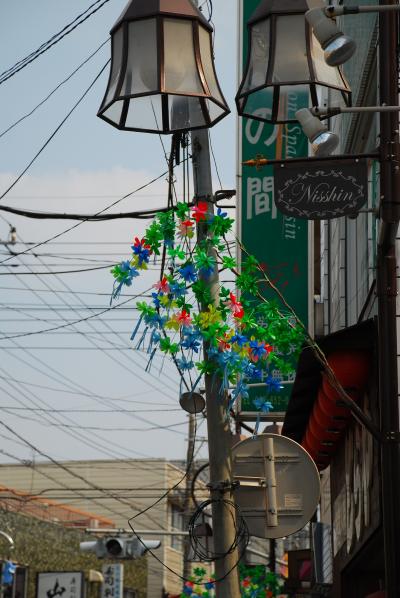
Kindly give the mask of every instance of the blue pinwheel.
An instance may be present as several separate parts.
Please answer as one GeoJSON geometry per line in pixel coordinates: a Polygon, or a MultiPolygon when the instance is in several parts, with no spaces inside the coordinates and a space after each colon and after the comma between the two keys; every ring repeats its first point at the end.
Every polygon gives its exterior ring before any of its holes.
{"type": "Polygon", "coordinates": [[[189,263],[184,266],[181,267],[178,271],[183,279],[187,282],[192,283],[196,282],[197,278],[197,273],[194,264],[190,263],[189,263]]]}

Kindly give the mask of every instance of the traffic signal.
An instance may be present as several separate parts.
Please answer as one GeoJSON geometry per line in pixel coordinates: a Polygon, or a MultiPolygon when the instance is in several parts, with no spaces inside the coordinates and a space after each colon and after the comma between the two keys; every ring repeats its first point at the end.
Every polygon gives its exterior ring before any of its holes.
{"type": "Polygon", "coordinates": [[[131,537],[116,536],[100,538],[96,541],[80,542],[80,550],[83,552],[94,552],[98,558],[117,559],[136,559],[141,557],[149,550],[158,549],[161,545],[161,541],[157,540],[144,540],[137,537],[131,537]]]}

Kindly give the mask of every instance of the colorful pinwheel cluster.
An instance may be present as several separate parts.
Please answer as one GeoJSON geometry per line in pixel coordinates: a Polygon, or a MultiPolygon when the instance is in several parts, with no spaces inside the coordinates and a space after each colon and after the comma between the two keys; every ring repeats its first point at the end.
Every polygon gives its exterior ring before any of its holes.
{"type": "Polygon", "coordinates": [[[280,577],[272,572],[268,571],[265,566],[247,567],[244,565],[239,565],[239,569],[241,589],[241,595],[245,598],[275,598],[280,593],[283,583],[280,577]]]}
{"type": "Polygon", "coordinates": [[[215,584],[213,579],[204,582],[207,571],[202,568],[195,568],[193,571],[193,576],[191,576],[190,580],[185,582],[181,598],[210,598],[213,594],[212,590],[214,590],[215,584]]]}
{"type": "MultiPolygon", "coordinates": [[[[154,284],[151,301],[136,304],[141,317],[132,335],[132,341],[139,335],[136,346],[149,354],[148,371],[158,348],[173,358],[182,375],[191,370],[197,371],[196,385],[204,374],[214,375],[219,382],[221,394],[231,389],[231,407],[238,397],[248,397],[248,380],[265,382],[267,389],[277,390],[281,384],[275,373],[290,374],[293,368],[284,356],[299,351],[304,335],[289,314],[284,314],[277,303],[263,299],[259,288],[261,268],[255,258],[249,257],[241,262],[240,274],[235,258],[227,250],[226,235],[232,230],[233,220],[219,208],[216,214],[210,214],[207,202],[200,202],[193,208],[181,203],[173,210],[158,214],[147,229],[143,239],[136,238],[132,246],[132,258],[114,267],[112,273],[115,279],[112,297],[118,297],[124,285],[130,286],[134,278],[147,268],[152,257],[163,255],[164,273],[159,281],[154,284]],[[233,272],[240,300],[233,290],[222,285],[217,290],[219,295],[211,294],[210,278],[217,270],[233,272]],[[193,241],[196,224],[206,225],[207,237],[203,240],[193,241]]],[[[259,409],[264,412],[271,407],[265,400],[259,409]]]]}
{"type": "MultiPolygon", "coordinates": [[[[254,566],[250,567],[240,564],[239,568],[240,584],[241,594],[243,598],[274,598],[279,595],[283,584],[282,579],[277,575],[267,570],[266,566],[254,566]]],[[[210,598],[215,594],[211,593],[215,586],[214,580],[206,581],[206,570],[202,568],[195,568],[193,574],[189,581],[185,582],[181,598],[186,598],[189,596],[192,598],[210,598]]]]}

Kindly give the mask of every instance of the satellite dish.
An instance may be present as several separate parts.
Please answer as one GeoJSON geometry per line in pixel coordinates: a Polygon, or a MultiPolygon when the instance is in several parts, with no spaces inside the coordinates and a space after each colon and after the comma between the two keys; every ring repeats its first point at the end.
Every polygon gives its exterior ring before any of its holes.
{"type": "Polygon", "coordinates": [[[320,478],[316,465],[308,453],[296,442],[286,437],[274,434],[262,434],[237,443],[232,450],[234,481],[239,482],[239,486],[235,491],[235,500],[247,524],[250,534],[257,537],[272,539],[281,538],[296,533],[308,523],[316,511],[320,497],[320,478]]]}

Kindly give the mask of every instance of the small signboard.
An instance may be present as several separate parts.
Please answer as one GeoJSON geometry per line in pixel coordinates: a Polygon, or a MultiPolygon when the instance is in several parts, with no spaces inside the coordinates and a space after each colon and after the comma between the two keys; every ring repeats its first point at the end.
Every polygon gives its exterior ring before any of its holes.
{"type": "Polygon", "coordinates": [[[318,220],[336,218],[348,215],[356,214],[368,199],[368,167],[367,160],[343,159],[344,160],[326,161],[315,163],[308,161],[282,164],[274,168],[275,201],[277,207],[284,215],[310,220],[318,220]]]}
{"type": "Polygon", "coordinates": [[[102,591],[101,598],[123,598],[123,586],[124,568],[123,564],[103,564],[102,570],[104,581],[102,585],[102,591]]]}
{"type": "Polygon", "coordinates": [[[71,572],[41,572],[37,574],[37,585],[36,598],[83,598],[84,592],[84,575],[82,571],[73,571],[71,572]]]}

